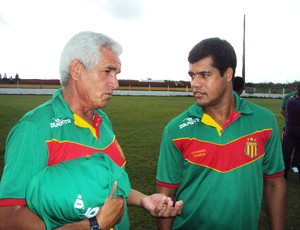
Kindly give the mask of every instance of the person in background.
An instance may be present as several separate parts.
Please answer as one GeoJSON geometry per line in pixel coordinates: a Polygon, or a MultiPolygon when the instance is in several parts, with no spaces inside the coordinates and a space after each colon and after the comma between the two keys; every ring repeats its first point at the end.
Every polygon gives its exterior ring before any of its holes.
{"type": "MultiPolygon", "coordinates": [[[[284,116],[283,128],[282,137],[282,145],[286,145],[289,143],[284,142],[283,138],[285,134],[286,122],[286,104],[287,100],[291,98],[296,96],[296,92],[298,91],[293,91],[293,92],[286,94],[283,99],[281,105],[280,109],[280,113],[284,116]]],[[[297,167],[297,162],[299,162],[300,160],[299,156],[295,155],[297,154],[292,154],[292,159],[291,164],[290,166],[293,172],[298,173],[299,171],[297,167]]],[[[288,148],[288,146],[284,147],[287,148],[288,148]]],[[[287,174],[284,175],[287,176],[287,174]]]]}
{"type": "Polygon", "coordinates": [[[245,86],[245,82],[243,78],[239,76],[235,76],[233,80],[233,91],[235,91],[240,97],[241,95],[244,90],[245,86]]]}
{"type": "Polygon", "coordinates": [[[5,72],[2,79],[2,82],[5,84],[9,83],[8,82],[7,74],[5,72]]]}
{"type": "MultiPolygon", "coordinates": [[[[290,97],[286,102],[285,112],[286,116],[286,122],[284,136],[283,134],[282,147],[285,165],[285,171],[284,176],[287,180],[288,176],[288,173],[290,169],[291,161],[291,157],[294,150],[294,166],[298,170],[295,172],[299,172],[300,166],[300,84],[298,84],[296,89],[296,93],[295,97],[290,97]]],[[[300,175],[299,178],[300,181],[300,175]]]]}
{"type": "MultiPolygon", "coordinates": [[[[81,32],[72,37],[62,51],[60,62],[60,82],[62,87],[53,94],[52,99],[48,101],[24,115],[12,129],[9,134],[6,142],[4,166],[0,187],[0,230],[15,229],[45,229],[44,221],[27,207],[25,194],[28,182],[36,175],[47,167],[56,165],[62,162],[94,154],[100,152],[109,156],[117,166],[125,170],[126,160],[113,131],[111,122],[101,108],[104,108],[112,97],[114,90],[119,86],[117,76],[121,71],[121,63],[119,57],[122,51],[121,45],[104,34],[91,32],[81,32]]],[[[148,196],[131,188],[125,203],[123,197],[113,195],[117,185],[111,185],[112,191],[99,211],[94,213],[87,213],[84,220],[64,225],[58,229],[109,229],[119,223],[129,228],[126,205],[142,207],[154,216],[169,217],[180,213],[183,205],[181,201],[174,203],[170,198],[158,193],[148,196]]],[[[101,194],[100,190],[93,192],[101,194]]]]}
{"type": "Polygon", "coordinates": [[[264,193],[265,204],[269,219],[269,229],[285,229],[285,181],[283,177],[284,165],[278,127],[275,117],[271,111],[250,102],[233,93],[233,79],[237,62],[234,48],[225,40],[218,38],[208,38],[200,42],[193,47],[188,56],[189,66],[188,74],[191,78],[191,86],[196,103],[173,119],[166,125],[162,137],[157,169],[157,191],[178,200],[185,200],[181,215],[174,217],[157,219],[157,226],[159,230],[166,229],[199,229],[203,230],[234,229],[243,229],[252,230],[257,229],[259,219],[263,193],[264,193]]]}
{"type": "Polygon", "coordinates": [[[20,79],[19,74],[17,72],[14,79],[17,84],[20,79]]]}

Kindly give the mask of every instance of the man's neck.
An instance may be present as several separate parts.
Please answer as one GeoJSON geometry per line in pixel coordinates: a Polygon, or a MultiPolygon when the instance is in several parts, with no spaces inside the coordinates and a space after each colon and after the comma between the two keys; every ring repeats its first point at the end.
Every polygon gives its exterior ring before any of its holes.
{"type": "Polygon", "coordinates": [[[76,93],[77,92],[75,92],[68,88],[64,88],[62,92],[63,97],[73,113],[76,114],[91,125],[93,125],[93,117],[94,109],[90,108],[86,108],[82,103],[76,93]]]}
{"type": "Polygon", "coordinates": [[[218,123],[221,127],[227,122],[228,118],[230,115],[235,109],[236,101],[235,103],[235,98],[232,93],[232,95],[230,97],[219,104],[215,106],[211,106],[207,108],[204,108],[204,112],[210,116],[214,119],[216,123],[218,123]]]}

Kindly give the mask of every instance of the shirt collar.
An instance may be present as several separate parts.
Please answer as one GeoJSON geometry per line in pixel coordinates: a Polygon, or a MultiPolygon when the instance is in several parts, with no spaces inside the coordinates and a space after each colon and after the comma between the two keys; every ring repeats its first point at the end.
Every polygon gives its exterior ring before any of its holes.
{"type": "Polygon", "coordinates": [[[52,100],[52,105],[54,113],[54,117],[57,118],[67,118],[73,121],[74,121],[75,125],[79,126],[80,127],[89,128],[95,138],[99,139],[100,125],[102,121],[101,115],[103,115],[100,109],[98,109],[94,110],[94,115],[93,120],[94,118],[94,123],[93,127],[91,126],[79,116],[73,113],[63,97],[62,93],[62,89],[61,88],[57,90],[53,93],[52,100]]]}
{"type": "MultiPolygon", "coordinates": [[[[59,118],[69,118],[72,120],[74,120],[74,114],[67,103],[63,97],[62,92],[62,88],[56,90],[53,95],[52,98],[52,105],[54,113],[54,117],[59,118]]],[[[95,115],[97,113],[101,118],[103,115],[103,114],[100,109],[95,109],[94,112],[95,115]]]]}
{"type": "MultiPolygon", "coordinates": [[[[236,111],[242,115],[248,115],[253,113],[253,110],[249,107],[248,102],[244,99],[240,97],[234,92],[233,92],[236,103],[236,108],[235,106],[236,111]]],[[[202,119],[204,112],[202,107],[200,106],[195,102],[189,109],[188,111],[188,115],[192,117],[196,117],[200,119],[202,119]]]]}
{"type": "Polygon", "coordinates": [[[62,88],[56,90],[53,95],[52,98],[52,105],[54,113],[54,117],[59,118],[68,118],[72,120],[74,120],[74,116],[73,113],[63,97],[62,92],[62,88]]]}

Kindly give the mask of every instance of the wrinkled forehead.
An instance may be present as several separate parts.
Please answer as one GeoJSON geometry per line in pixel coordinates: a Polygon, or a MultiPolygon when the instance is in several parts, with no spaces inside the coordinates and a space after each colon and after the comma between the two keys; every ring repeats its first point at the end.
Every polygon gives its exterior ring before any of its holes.
{"type": "Polygon", "coordinates": [[[102,47],[100,48],[101,52],[101,55],[100,60],[98,64],[99,67],[103,68],[107,68],[114,69],[118,72],[122,71],[121,70],[121,61],[117,53],[110,49],[111,48],[106,47],[102,47]]]}

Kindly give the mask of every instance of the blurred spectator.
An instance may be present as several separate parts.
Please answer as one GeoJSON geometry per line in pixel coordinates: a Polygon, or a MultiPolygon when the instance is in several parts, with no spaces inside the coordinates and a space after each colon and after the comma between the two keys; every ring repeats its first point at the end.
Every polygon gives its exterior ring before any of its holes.
{"type": "Polygon", "coordinates": [[[19,74],[17,73],[16,72],[15,79],[17,82],[20,78],[19,79],[19,74]]]}
{"type": "Polygon", "coordinates": [[[290,166],[292,153],[294,152],[295,165],[299,172],[300,166],[300,118],[300,84],[298,84],[297,87],[296,96],[291,98],[287,100],[286,105],[285,111],[286,113],[286,124],[285,131],[283,137],[282,147],[285,165],[285,171],[284,175],[286,179],[287,179],[290,166]]]}
{"type": "Polygon", "coordinates": [[[14,82],[18,84],[20,79],[20,78],[18,73],[16,73],[14,81],[16,81],[14,82]]]}
{"type": "MultiPolygon", "coordinates": [[[[286,121],[286,106],[287,100],[291,98],[296,96],[296,92],[298,91],[293,91],[293,92],[286,94],[283,99],[281,105],[280,109],[280,113],[284,116],[283,129],[282,137],[285,133],[286,121]]],[[[293,172],[297,173],[299,172],[297,167],[296,166],[296,162],[300,160],[300,159],[296,159],[297,156],[294,154],[292,158],[291,167],[293,172]]],[[[287,143],[283,143],[284,146],[287,143]]]]}
{"type": "Polygon", "coordinates": [[[13,84],[14,82],[13,77],[11,75],[9,79],[9,84],[13,84]]]}
{"type": "Polygon", "coordinates": [[[6,73],[5,72],[1,81],[4,85],[5,84],[9,82],[8,81],[6,73]]]}
{"type": "Polygon", "coordinates": [[[243,78],[239,76],[235,76],[237,77],[234,77],[233,84],[233,90],[240,96],[244,90],[245,84],[245,82],[243,78]]]}

